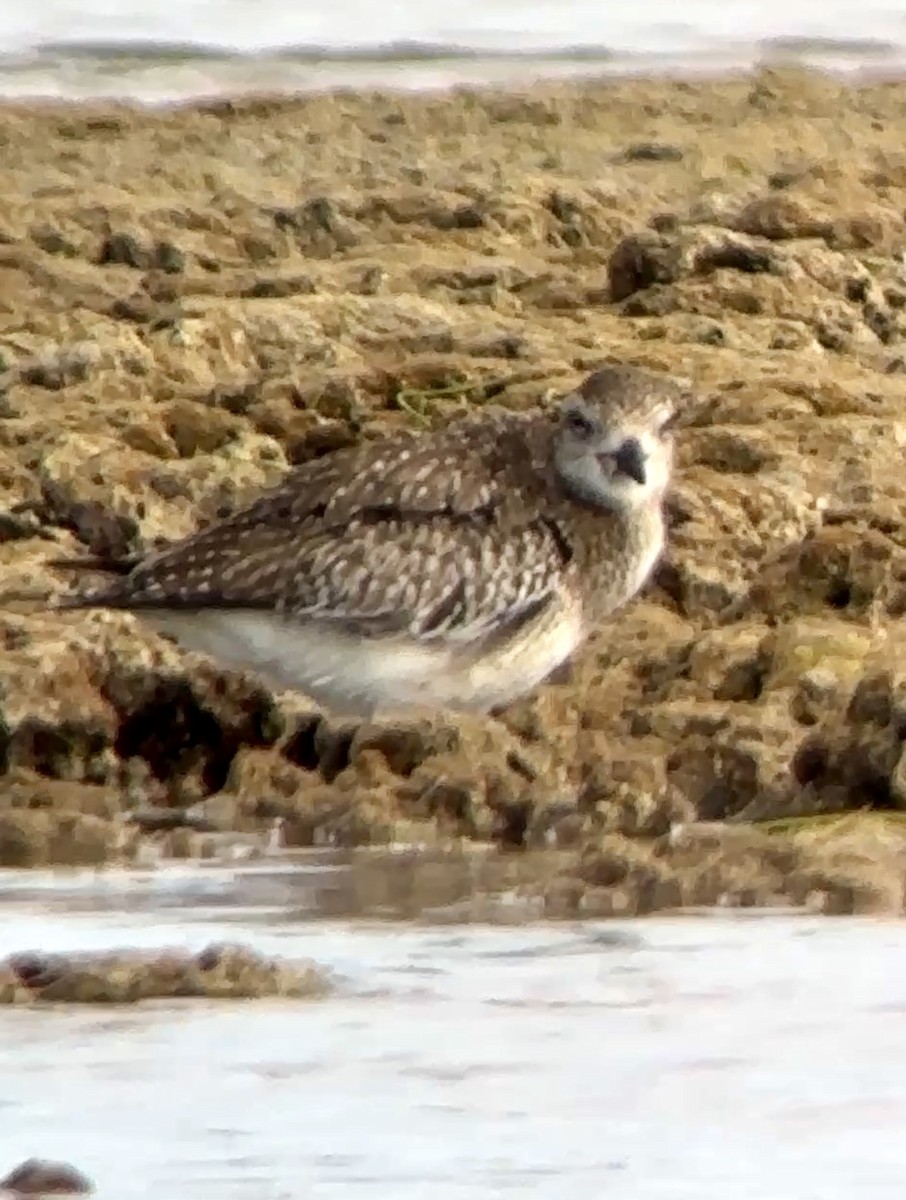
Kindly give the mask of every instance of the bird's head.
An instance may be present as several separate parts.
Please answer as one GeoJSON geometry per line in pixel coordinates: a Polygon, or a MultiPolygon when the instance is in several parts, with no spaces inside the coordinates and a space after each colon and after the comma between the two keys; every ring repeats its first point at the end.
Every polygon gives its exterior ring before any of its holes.
{"type": "Polygon", "coordinates": [[[628,511],[654,503],[660,504],[670,481],[673,459],[672,426],[681,408],[682,390],[671,380],[629,366],[608,366],[592,374],[577,388],[562,399],[555,441],[553,463],[564,485],[572,494],[586,503],[612,511],[628,511]]]}

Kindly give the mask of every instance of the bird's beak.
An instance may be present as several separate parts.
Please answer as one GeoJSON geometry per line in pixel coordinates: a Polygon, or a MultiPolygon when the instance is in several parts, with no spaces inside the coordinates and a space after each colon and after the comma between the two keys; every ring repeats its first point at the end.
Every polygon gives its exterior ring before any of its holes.
{"type": "Polygon", "coordinates": [[[617,469],[620,473],[628,476],[641,485],[646,484],[646,455],[640,442],[635,438],[628,438],[618,449],[613,456],[617,469]]]}

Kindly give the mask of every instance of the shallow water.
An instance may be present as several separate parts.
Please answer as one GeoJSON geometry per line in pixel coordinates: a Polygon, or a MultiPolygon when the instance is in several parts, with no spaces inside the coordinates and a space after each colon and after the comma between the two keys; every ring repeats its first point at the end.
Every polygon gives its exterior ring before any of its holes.
{"type": "Polygon", "coordinates": [[[68,1160],[92,1175],[104,1197],[236,1198],[321,1197],[459,1200],[511,1194],[557,1200],[585,1194],[631,1199],[795,1200],[901,1197],[905,1166],[906,924],[782,915],[696,915],[613,923],[459,925],[318,916],[319,882],[347,870],[325,863],[287,869],[166,869],[142,875],[0,876],[0,952],[142,945],[201,946],[216,938],[241,938],[267,951],[314,958],[337,973],[335,994],[319,1002],[185,1003],[110,1010],[53,1008],[0,1011],[0,1171],[34,1153],[68,1160]]]}
{"type": "Polygon", "coordinates": [[[464,82],[514,81],[535,77],[659,69],[721,70],[781,57],[839,69],[865,68],[901,71],[906,63],[906,2],[899,0],[711,0],[637,0],[629,5],[589,0],[462,0],[446,8],[413,0],[397,0],[379,5],[362,0],[188,0],[164,5],[157,0],[33,0],[30,4],[0,3],[0,95],[127,96],[156,102],[204,93],[253,89],[317,89],[338,86],[441,87],[464,82]]]}

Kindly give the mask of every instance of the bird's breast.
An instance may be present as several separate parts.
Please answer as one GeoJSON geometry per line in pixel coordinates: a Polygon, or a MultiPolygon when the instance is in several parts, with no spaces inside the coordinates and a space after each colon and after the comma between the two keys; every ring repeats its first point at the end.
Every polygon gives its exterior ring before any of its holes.
{"type": "Polygon", "coordinates": [[[589,620],[597,622],[630,601],[644,587],[664,549],[664,524],[660,509],[633,514],[618,526],[606,525],[593,543],[588,558],[576,564],[579,586],[584,596],[589,620]]]}

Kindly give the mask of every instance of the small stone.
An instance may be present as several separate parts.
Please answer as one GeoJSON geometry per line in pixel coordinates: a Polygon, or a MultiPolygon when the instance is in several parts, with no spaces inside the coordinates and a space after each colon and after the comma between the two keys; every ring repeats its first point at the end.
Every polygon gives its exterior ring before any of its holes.
{"type": "Polygon", "coordinates": [[[727,345],[727,333],[724,327],[716,323],[709,322],[699,326],[694,332],[694,339],[700,344],[718,347],[727,345]]]}
{"type": "Polygon", "coordinates": [[[147,249],[143,247],[137,237],[131,234],[121,232],[111,234],[103,240],[98,252],[97,261],[99,265],[124,265],[139,269],[147,269],[150,264],[151,257],[147,249]]]}
{"type": "Polygon", "coordinates": [[[0,512],[0,543],[44,537],[48,536],[44,532],[35,514],[31,509],[21,512],[0,512]]]}
{"type": "Polygon", "coordinates": [[[735,219],[734,227],[742,232],[775,240],[816,237],[823,237],[830,228],[827,220],[819,216],[802,200],[784,193],[759,197],[747,203],[735,219]]]}
{"type": "Polygon", "coordinates": [[[335,202],[325,195],[313,198],[295,209],[278,209],[272,214],[276,229],[293,233],[299,242],[312,248],[321,243],[330,242],[335,249],[347,249],[357,244],[359,239],[352,224],[341,214],[335,202]]]}
{"type": "Polygon", "coordinates": [[[224,793],[218,793],[192,804],[184,810],[189,823],[188,827],[199,831],[210,832],[227,832],[236,829],[238,824],[238,801],[236,796],[224,793]]]}
{"type": "Polygon", "coordinates": [[[138,292],[127,298],[120,298],[114,301],[110,308],[110,313],[115,319],[131,322],[137,324],[148,324],[158,318],[162,310],[160,305],[144,292],[138,292]]]}
{"type": "Polygon", "coordinates": [[[705,247],[696,255],[693,268],[697,272],[705,274],[722,269],[737,270],[748,274],[771,273],[777,269],[776,257],[768,250],[749,245],[742,242],[728,240],[717,244],[705,247]]]}
{"type": "Polygon", "coordinates": [[[852,339],[851,332],[842,328],[839,324],[829,321],[820,321],[816,324],[815,336],[818,343],[825,349],[842,354],[851,345],[852,339]]]}
{"type": "Polygon", "coordinates": [[[143,833],[161,832],[181,828],[189,828],[201,832],[210,832],[215,830],[216,826],[207,820],[194,804],[189,806],[169,807],[148,805],[131,811],[128,815],[128,821],[141,829],[143,833]]]}
{"type": "Polygon", "coordinates": [[[257,279],[250,285],[240,290],[239,294],[243,298],[257,299],[272,298],[284,298],[296,295],[308,295],[316,293],[316,285],[309,276],[287,276],[285,277],[265,277],[257,279]]]}
{"type": "Polygon", "coordinates": [[[473,203],[469,203],[458,206],[453,212],[454,227],[461,229],[468,230],[483,228],[487,223],[486,215],[478,205],[473,203]]]}
{"type": "Polygon", "coordinates": [[[278,257],[280,252],[277,238],[272,237],[263,237],[257,234],[248,234],[240,239],[239,247],[252,263],[262,263],[278,257]]]}
{"type": "Polygon", "coordinates": [[[327,381],[319,393],[311,400],[309,407],[324,418],[355,424],[361,415],[361,404],[355,382],[347,379],[332,379],[327,381]]]}
{"type": "Polygon", "coordinates": [[[110,861],[117,857],[121,843],[120,832],[116,823],[86,814],[62,809],[34,809],[16,808],[0,814],[0,866],[20,868],[54,865],[94,865],[110,861]]]}
{"type": "Polygon", "coordinates": [[[5,1189],[14,1197],[60,1195],[86,1195],[94,1192],[94,1184],[85,1174],[69,1164],[37,1158],[31,1158],[22,1163],[0,1181],[0,1190],[5,1189]]]}
{"type": "Polygon", "coordinates": [[[783,190],[801,181],[806,173],[802,170],[796,170],[788,169],[774,172],[769,175],[767,180],[768,186],[775,190],[783,190]]]}
{"type": "Polygon", "coordinates": [[[828,245],[837,250],[861,251],[869,249],[882,250],[891,250],[901,241],[903,234],[903,220],[886,219],[879,214],[865,213],[835,219],[831,224],[827,234],[828,245]]]}
{"type": "Polygon", "coordinates": [[[433,728],[429,726],[407,725],[374,726],[362,725],[356,732],[349,747],[349,760],[354,763],[361,753],[371,750],[381,752],[393,774],[407,777],[430,756],[457,750],[459,741],[455,728],[433,728]]]}
{"type": "Polygon", "coordinates": [[[98,357],[98,349],[93,343],[83,343],[72,346],[60,346],[32,359],[20,363],[18,367],[19,375],[22,382],[56,391],[85,380],[88,376],[90,368],[95,365],[98,357]]]}
{"type": "Polygon", "coordinates": [[[78,249],[73,243],[52,226],[42,225],[33,228],[30,232],[31,239],[39,248],[50,254],[71,258],[78,256],[78,249]]]}
{"type": "Polygon", "coordinates": [[[169,274],[178,274],[184,272],[186,267],[186,256],[180,248],[168,241],[158,241],[151,252],[150,261],[151,266],[169,274]]]}
{"type": "Polygon", "coordinates": [[[681,262],[681,250],[678,243],[653,231],[645,231],[625,237],[615,248],[610,258],[608,269],[611,298],[617,302],[656,284],[670,284],[680,276],[681,262]]]}
{"type": "Polygon", "coordinates": [[[640,292],[630,296],[623,305],[621,311],[623,316],[636,317],[664,316],[680,310],[681,306],[679,297],[675,288],[656,284],[640,292]]]}
{"type": "Polygon", "coordinates": [[[899,340],[900,330],[896,319],[892,314],[873,304],[866,304],[863,315],[866,325],[876,336],[881,343],[886,345],[899,340]]]}
{"type": "MultiPolygon", "coordinates": [[[[122,950],[47,955],[39,952],[15,955],[0,961],[0,1004],[42,1003],[88,1005],[134,1004],[149,1000],[196,998],[203,1001],[285,997],[318,999],[331,989],[330,976],[312,961],[274,959],[241,944],[214,944],[195,952],[182,949],[122,950]]],[[[45,1195],[51,1188],[36,1186],[25,1192],[13,1189],[13,1195],[45,1195]]]]}
{"type": "Polygon", "coordinates": [[[677,233],[680,227],[680,221],[678,215],[673,212],[662,212],[656,214],[650,219],[649,224],[652,229],[660,233],[664,234],[677,233]]]}
{"type": "Polygon", "coordinates": [[[212,409],[189,400],[175,402],[169,406],[164,419],[165,428],[182,458],[190,458],[198,454],[214,453],[235,440],[237,429],[236,417],[221,409],[212,409]]]}
{"type": "Polygon", "coordinates": [[[495,338],[479,346],[476,350],[476,357],[497,357],[509,360],[519,359],[525,357],[528,345],[527,340],[518,334],[506,334],[495,338]]]}
{"type": "Polygon", "coordinates": [[[362,296],[374,296],[380,294],[387,279],[387,271],[377,263],[364,268],[360,276],[355,289],[362,296]]]}

